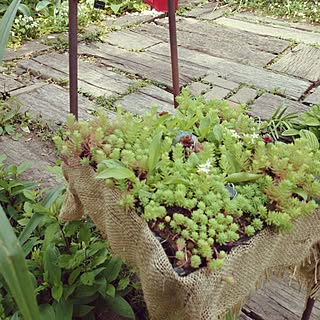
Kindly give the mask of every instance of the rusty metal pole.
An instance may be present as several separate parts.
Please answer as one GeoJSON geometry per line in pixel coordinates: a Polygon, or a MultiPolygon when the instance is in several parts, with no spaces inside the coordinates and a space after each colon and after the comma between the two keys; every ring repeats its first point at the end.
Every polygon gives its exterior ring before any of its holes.
{"type": "Polygon", "coordinates": [[[173,87],[174,105],[175,109],[178,105],[176,99],[180,92],[179,80],[178,55],[177,46],[176,25],[175,4],[175,0],[168,0],[168,13],[169,23],[170,45],[171,57],[172,77],[173,87]]]}
{"type": "Polygon", "coordinates": [[[309,297],[308,297],[305,309],[301,318],[301,320],[309,320],[311,316],[312,311],[315,303],[315,300],[313,298],[309,297]]]}
{"type": "Polygon", "coordinates": [[[68,35],[69,43],[69,82],[70,112],[76,117],[74,118],[78,119],[78,60],[77,62],[78,56],[78,39],[77,35],[78,31],[78,7],[77,0],[69,0],[69,31],[68,35]]]}

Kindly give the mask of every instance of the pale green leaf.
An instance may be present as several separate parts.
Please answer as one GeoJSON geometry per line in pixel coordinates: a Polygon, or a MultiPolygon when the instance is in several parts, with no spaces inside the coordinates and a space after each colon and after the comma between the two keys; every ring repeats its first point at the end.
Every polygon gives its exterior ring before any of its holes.
{"type": "Polygon", "coordinates": [[[25,320],[40,320],[40,315],[35,296],[33,284],[31,278],[30,278],[23,251],[3,210],[0,204],[0,272],[5,280],[13,297],[16,301],[17,305],[25,320]]]}
{"type": "Polygon", "coordinates": [[[131,179],[135,178],[135,176],[134,172],[127,168],[123,167],[116,167],[112,168],[108,168],[104,170],[97,175],[97,178],[102,179],[112,178],[117,179],[131,179]]]}
{"type": "Polygon", "coordinates": [[[20,4],[20,0],[13,0],[10,5],[7,9],[0,22],[0,63],[2,62],[4,54],[10,34],[10,32],[15,16],[20,4]]]}
{"type": "Polygon", "coordinates": [[[161,146],[162,132],[159,132],[153,139],[150,146],[148,158],[148,171],[151,172],[155,169],[157,164],[158,164],[161,154],[161,146]]]}

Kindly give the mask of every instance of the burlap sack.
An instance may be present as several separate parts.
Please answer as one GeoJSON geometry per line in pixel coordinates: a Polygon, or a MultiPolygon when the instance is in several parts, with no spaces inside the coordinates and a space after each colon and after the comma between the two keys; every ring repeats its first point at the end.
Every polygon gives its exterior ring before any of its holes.
{"type": "MultiPolygon", "coordinates": [[[[219,271],[212,273],[203,268],[184,277],[179,277],[174,271],[160,243],[156,239],[144,221],[133,211],[126,211],[118,207],[117,203],[119,198],[118,192],[107,187],[103,180],[96,179],[94,170],[90,167],[77,165],[70,166],[64,165],[63,169],[68,185],[67,195],[60,217],[65,220],[74,220],[86,215],[90,216],[98,228],[107,239],[113,252],[135,268],[141,281],[144,296],[151,319],[156,320],[213,320],[222,318],[228,310],[240,305],[264,275],[266,271],[285,270],[298,266],[304,261],[304,267],[315,266],[313,262],[309,265],[310,249],[320,237],[320,211],[316,212],[311,216],[301,218],[296,222],[293,232],[286,234],[275,233],[270,230],[265,230],[256,235],[247,243],[236,248],[226,257],[224,267],[219,271]],[[231,275],[234,279],[234,284],[228,283],[225,279],[231,275]]],[[[295,270],[301,272],[302,268],[295,270]]]]}

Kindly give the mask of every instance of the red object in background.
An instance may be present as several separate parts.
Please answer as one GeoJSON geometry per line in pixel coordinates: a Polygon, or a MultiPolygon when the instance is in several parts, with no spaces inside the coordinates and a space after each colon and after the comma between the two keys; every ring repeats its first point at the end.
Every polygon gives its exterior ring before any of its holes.
{"type": "MultiPolygon", "coordinates": [[[[164,12],[168,12],[168,0],[145,0],[143,1],[148,4],[157,11],[164,12]]],[[[178,6],[178,0],[169,0],[170,1],[174,1],[175,5],[175,10],[177,10],[178,6]]]]}

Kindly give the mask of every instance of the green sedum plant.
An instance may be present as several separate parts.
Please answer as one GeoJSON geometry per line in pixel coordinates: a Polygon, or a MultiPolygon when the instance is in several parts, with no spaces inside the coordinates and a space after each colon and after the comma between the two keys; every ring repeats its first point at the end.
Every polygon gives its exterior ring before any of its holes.
{"type": "Polygon", "coordinates": [[[122,195],[119,205],[125,209],[132,208],[148,223],[151,229],[166,248],[177,271],[188,272],[206,265],[212,272],[222,267],[226,254],[233,248],[268,226],[282,232],[290,231],[295,220],[301,216],[313,213],[317,206],[313,198],[320,196],[320,183],[314,177],[320,174],[319,150],[314,150],[307,145],[304,139],[297,139],[294,143],[286,144],[282,142],[271,143],[261,132],[262,127],[240,107],[233,109],[225,101],[215,101],[205,102],[202,98],[191,99],[187,91],[183,91],[178,99],[179,105],[174,114],[157,114],[155,108],[141,118],[119,111],[114,121],[109,120],[101,109],[96,118],[87,122],[80,119],[77,123],[71,115],[68,119],[66,137],[63,141],[59,136],[54,139],[66,163],[76,161],[80,164],[93,167],[97,174],[97,178],[104,179],[107,186],[119,190],[122,195]]]}

